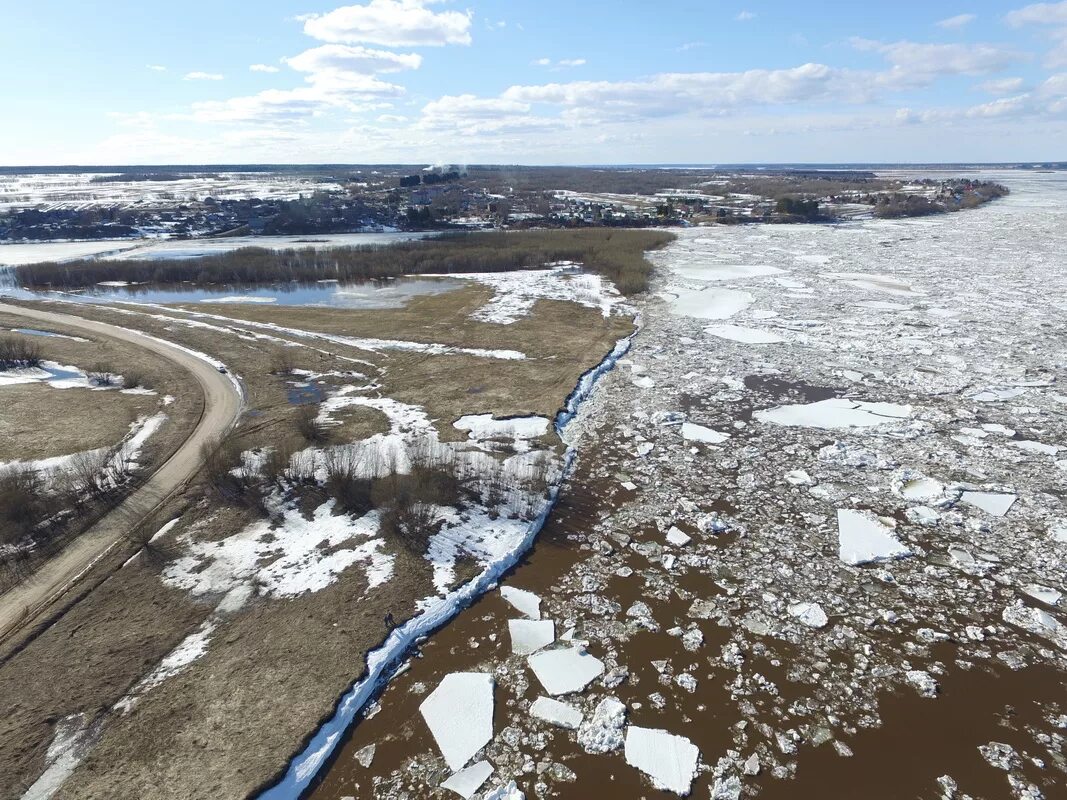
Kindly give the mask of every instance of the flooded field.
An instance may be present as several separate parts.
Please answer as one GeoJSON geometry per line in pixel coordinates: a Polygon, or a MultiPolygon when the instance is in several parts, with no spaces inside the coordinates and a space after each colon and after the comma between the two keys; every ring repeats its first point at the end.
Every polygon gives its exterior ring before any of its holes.
{"type": "Polygon", "coordinates": [[[501,584],[419,648],[349,732],[310,794],[315,798],[692,796],[714,798],[1067,798],[1064,589],[1067,557],[1067,395],[1063,387],[1067,282],[1067,175],[995,175],[1013,189],[1012,197],[981,210],[936,218],[841,225],[694,229],[654,256],[661,273],[631,352],[583,408],[569,431],[579,447],[578,467],[530,555],[501,584]],[[492,675],[489,693],[456,693],[456,675],[492,675]],[[459,724],[443,724],[435,708],[452,707],[459,724]]]}

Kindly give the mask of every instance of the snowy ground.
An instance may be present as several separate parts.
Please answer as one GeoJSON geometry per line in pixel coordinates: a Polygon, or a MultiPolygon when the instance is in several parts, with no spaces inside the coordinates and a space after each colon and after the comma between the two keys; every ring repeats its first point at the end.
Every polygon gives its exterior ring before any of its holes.
{"type": "MultiPolygon", "coordinates": [[[[856,735],[880,724],[880,701],[891,688],[935,704],[952,676],[986,669],[1067,668],[1067,570],[1067,399],[1063,321],[1067,316],[1067,179],[1014,175],[1012,198],[974,212],[908,221],[872,221],[841,226],[770,226],[689,230],[653,258],[660,268],[658,297],[643,310],[643,328],[623,370],[583,409],[574,428],[584,451],[599,454],[591,472],[611,500],[611,511],[573,537],[575,564],[550,586],[522,586],[542,596],[537,617],[555,622],[556,644],[541,630],[510,630],[518,652],[492,656],[475,667],[496,677],[498,703],[507,695],[507,721],[483,752],[492,769],[486,773],[476,749],[457,784],[500,787],[513,778],[528,797],[593,791],[577,765],[594,752],[621,765],[611,773],[619,796],[640,796],[650,784],[685,794],[692,749],[698,796],[727,800],[754,793],[762,780],[793,778],[812,748],[823,745],[848,758],[856,735]],[[600,664],[584,681],[583,651],[600,664]]],[[[982,795],[1031,799],[1062,796],[1067,701],[1042,705],[1039,725],[1011,731],[1015,746],[992,740],[972,756],[1004,770],[982,795]]],[[[433,749],[404,762],[374,765],[375,797],[429,796],[443,776],[433,749]]],[[[934,772],[928,795],[954,797],[958,776],[934,772]]],[[[504,634],[495,626],[470,648],[504,634]]]]}

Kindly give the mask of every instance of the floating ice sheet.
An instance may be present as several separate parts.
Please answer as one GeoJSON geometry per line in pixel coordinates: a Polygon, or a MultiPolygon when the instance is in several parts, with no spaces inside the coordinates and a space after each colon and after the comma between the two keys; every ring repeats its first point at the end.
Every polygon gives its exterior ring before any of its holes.
{"type": "Polygon", "coordinates": [[[719,325],[705,328],[705,332],[716,337],[746,344],[767,344],[780,343],[786,341],[783,337],[765,330],[752,328],[747,328],[734,325],[719,325]]]}
{"type": "Polygon", "coordinates": [[[533,620],[541,619],[540,610],[541,599],[535,594],[529,591],[505,585],[500,588],[500,593],[503,599],[527,617],[533,620]]]}
{"type": "Polygon", "coordinates": [[[481,787],[493,773],[493,766],[487,761],[481,761],[469,767],[455,773],[441,784],[442,787],[456,793],[465,800],[469,800],[481,787]]]}
{"type": "Polygon", "coordinates": [[[786,426],[831,429],[841,429],[853,427],[871,427],[900,421],[911,416],[913,408],[909,405],[900,405],[888,403],[855,401],[841,398],[834,398],[807,404],[781,406],[757,412],[752,416],[761,421],[786,426]]]}
{"type": "Polygon", "coordinates": [[[720,444],[726,441],[730,438],[729,434],[723,433],[710,428],[687,422],[681,426],[681,434],[684,440],[715,444],[720,444]]]}
{"type": "Polygon", "coordinates": [[[679,290],[671,305],[673,312],[678,315],[711,320],[725,320],[748,308],[756,300],[751,293],[732,289],[718,288],[708,288],[701,290],[679,290]]]}
{"type": "Polygon", "coordinates": [[[625,745],[625,756],[627,763],[648,775],[657,788],[683,796],[689,793],[697,768],[699,750],[689,739],[671,734],[665,730],[641,728],[631,725],[627,730],[625,745]]]}
{"type": "Polygon", "coordinates": [[[969,491],[964,491],[961,500],[982,510],[993,516],[1002,517],[1006,515],[1017,499],[1017,495],[1009,494],[969,491]]]}
{"type": "Polygon", "coordinates": [[[542,696],[533,702],[530,709],[530,715],[559,727],[569,729],[577,729],[581,724],[584,716],[581,711],[569,704],[547,697],[542,696]]]}
{"type": "Polygon", "coordinates": [[[555,642],[555,631],[554,622],[550,620],[525,620],[509,620],[508,624],[513,653],[519,655],[529,655],[555,642]]]}
{"type": "Polygon", "coordinates": [[[889,560],[909,555],[910,551],[892,535],[890,528],[877,520],[855,510],[838,509],[837,513],[839,532],[839,557],[845,563],[853,565],[889,560]]]}
{"type": "Polygon", "coordinates": [[[529,657],[528,663],[547,692],[552,695],[562,695],[582,691],[587,685],[604,672],[604,664],[578,647],[539,652],[529,657]]]}
{"type": "Polygon", "coordinates": [[[454,771],[461,770],[474,755],[493,738],[494,680],[491,675],[484,673],[451,673],[445,677],[434,691],[420,704],[420,711],[448,765],[454,771]]]}

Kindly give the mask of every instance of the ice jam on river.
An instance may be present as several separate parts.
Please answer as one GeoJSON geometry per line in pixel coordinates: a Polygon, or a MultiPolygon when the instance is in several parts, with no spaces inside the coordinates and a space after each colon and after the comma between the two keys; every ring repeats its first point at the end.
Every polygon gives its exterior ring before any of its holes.
{"type": "Polygon", "coordinates": [[[1058,797],[1065,783],[1067,629],[1063,597],[1067,552],[1067,388],[1063,387],[1067,298],[1067,175],[1012,173],[991,176],[1012,186],[1011,198],[973,212],[901,221],[690,229],[653,258],[660,271],[632,348],[567,429],[580,451],[563,520],[503,585],[426,642],[351,730],[331,763],[310,765],[323,774],[311,797],[561,797],[686,795],[732,800],[745,796],[809,798],[871,792],[870,797],[1058,797]],[[478,728],[458,730],[447,717],[470,713],[478,728]]]}

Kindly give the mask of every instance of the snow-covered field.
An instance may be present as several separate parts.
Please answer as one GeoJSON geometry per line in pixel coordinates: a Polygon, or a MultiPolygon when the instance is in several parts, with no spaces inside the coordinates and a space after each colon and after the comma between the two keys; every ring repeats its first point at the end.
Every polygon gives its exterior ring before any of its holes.
{"type": "Polygon", "coordinates": [[[155,203],[188,200],[265,198],[280,200],[294,200],[317,191],[339,191],[340,184],[317,182],[304,177],[265,173],[247,173],[231,172],[214,175],[196,175],[170,181],[122,181],[93,183],[92,178],[104,176],[96,173],[43,174],[18,174],[0,175],[0,209],[15,207],[38,207],[45,210],[78,209],[118,205],[151,205],[155,203]]]}

